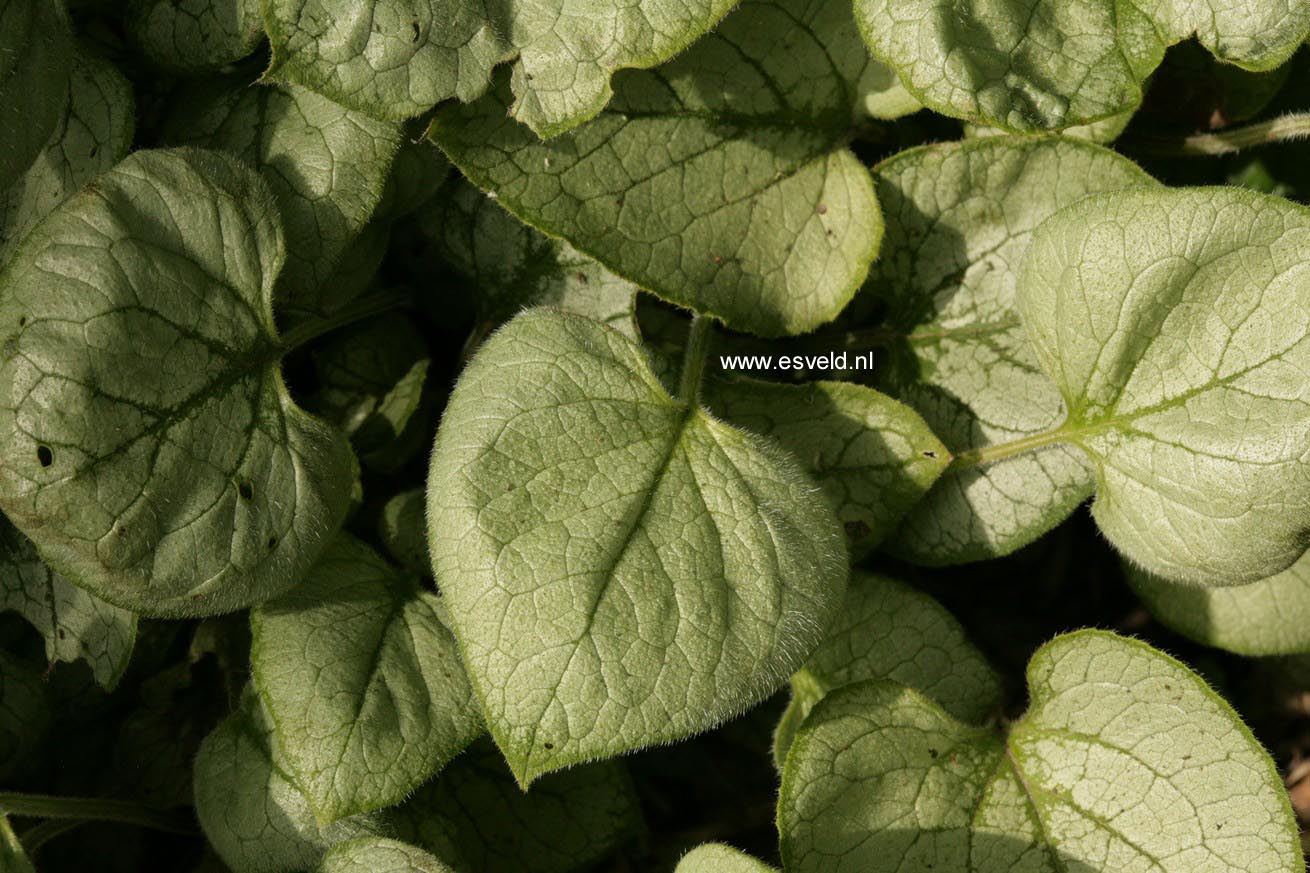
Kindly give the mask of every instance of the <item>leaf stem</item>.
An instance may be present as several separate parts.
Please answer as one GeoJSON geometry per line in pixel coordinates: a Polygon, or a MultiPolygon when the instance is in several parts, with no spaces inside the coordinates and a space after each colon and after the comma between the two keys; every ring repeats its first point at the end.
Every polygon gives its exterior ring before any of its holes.
{"type": "Polygon", "coordinates": [[[1213,156],[1233,154],[1250,147],[1280,142],[1286,142],[1310,137],[1310,113],[1291,113],[1270,120],[1214,132],[1194,134],[1182,137],[1172,137],[1144,134],[1133,137],[1130,144],[1133,149],[1144,154],[1159,156],[1213,156]]]}
{"type": "Polygon", "coordinates": [[[357,298],[330,315],[296,324],[282,335],[282,346],[284,355],[325,334],[405,304],[409,296],[399,291],[388,291],[357,298]]]}
{"type": "Polygon", "coordinates": [[[1009,457],[1061,442],[1069,442],[1076,433],[1065,424],[1054,429],[1019,439],[959,453],[955,457],[951,466],[957,469],[985,465],[1009,457]]]}
{"type": "Polygon", "coordinates": [[[677,399],[689,406],[698,404],[702,380],[712,336],[713,319],[708,316],[697,314],[692,321],[683,359],[679,390],[677,399]]]}
{"type": "Polygon", "coordinates": [[[77,819],[49,819],[38,824],[23,832],[20,837],[20,841],[27,853],[33,856],[48,842],[85,824],[87,820],[77,819]]]}
{"type": "Polygon", "coordinates": [[[82,821],[105,821],[138,826],[171,833],[194,835],[196,829],[189,818],[132,801],[103,798],[86,798],[14,793],[0,793],[0,813],[14,816],[50,819],[74,819],[82,821]]]}

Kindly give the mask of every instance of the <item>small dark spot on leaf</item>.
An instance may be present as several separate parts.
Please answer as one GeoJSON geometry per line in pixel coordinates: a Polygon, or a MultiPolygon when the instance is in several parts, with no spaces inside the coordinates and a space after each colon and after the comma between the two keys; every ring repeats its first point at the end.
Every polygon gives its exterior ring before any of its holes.
{"type": "Polygon", "coordinates": [[[66,632],[63,628],[59,628],[57,632],[59,640],[64,640],[66,637],[66,632]]]}
{"type": "Polygon", "coordinates": [[[53,454],[51,449],[43,444],[37,447],[37,459],[42,467],[49,467],[53,462],[53,454]]]}
{"type": "Polygon", "coordinates": [[[935,749],[931,748],[928,750],[929,754],[932,759],[937,759],[939,752],[935,749]]]}
{"type": "Polygon", "coordinates": [[[586,275],[579,271],[576,275],[576,279],[579,284],[586,285],[589,281],[586,275]]]}
{"type": "Polygon", "coordinates": [[[821,203],[817,205],[815,210],[817,214],[821,216],[827,214],[828,208],[826,204],[821,203]]]}
{"type": "Polygon", "coordinates": [[[927,450],[922,453],[924,457],[932,459],[936,459],[937,455],[935,451],[927,450]]]}
{"type": "Polygon", "coordinates": [[[412,22],[412,34],[413,32],[412,40],[414,43],[418,43],[421,37],[421,29],[417,20],[412,22]]]}
{"type": "Polygon", "coordinates": [[[89,157],[93,158],[97,156],[99,149],[98,144],[93,146],[90,152],[89,157]]]}
{"type": "Polygon", "coordinates": [[[546,742],[543,747],[547,750],[551,750],[554,748],[554,744],[550,742],[546,742]]]}
{"type": "Polygon", "coordinates": [[[275,548],[277,544],[277,538],[274,536],[270,536],[267,542],[267,547],[271,550],[275,548]]]}
{"type": "Polygon", "coordinates": [[[241,498],[245,500],[251,500],[253,497],[253,488],[251,483],[242,481],[238,486],[238,491],[241,498]]]}
{"type": "Polygon", "coordinates": [[[18,323],[20,328],[26,325],[28,320],[26,316],[21,316],[18,323]]]}

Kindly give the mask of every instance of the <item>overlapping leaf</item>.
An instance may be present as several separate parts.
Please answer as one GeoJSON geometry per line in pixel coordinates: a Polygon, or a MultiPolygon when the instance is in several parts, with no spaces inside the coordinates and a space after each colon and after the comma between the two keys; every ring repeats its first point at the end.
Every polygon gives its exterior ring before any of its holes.
{"type": "Polygon", "coordinates": [[[476,99],[488,86],[494,65],[514,59],[512,115],[543,137],[555,135],[597,114],[611,98],[611,74],[622,68],[655,66],[690,45],[734,5],[734,0],[638,0],[620,5],[600,0],[495,3],[488,0],[366,0],[265,0],[264,10],[275,56],[270,76],[300,83],[381,118],[401,119],[421,114],[443,99],[476,99]]]}
{"type": "Polygon", "coordinates": [[[704,396],[709,407],[732,424],[774,439],[800,459],[823,490],[845,530],[851,558],[859,558],[880,544],[907,512],[920,501],[950,461],[950,454],[914,411],[880,392],[849,383],[820,381],[797,386],[740,378],[710,381],[704,396]]]}
{"type": "Polygon", "coordinates": [[[128,28],[134,40],[152,62],[171,71],[193,73],[218,68],[244,58],[255,50],[264,34],[259,0],[128,0],[128,28]]]}
{"type": "Polygon", "coordinates": [[[29,540],[0,516],[0,610],[12,610],[20,614],[38,630],[44,639],[46,656],[50,662],[83,660],[89,665],[96,680],[102,687],[112,690],[127,668],[136,638],[137,620],[133,613],[110,604],[69,582],[44,564],[29,540]]]}
{"type": "Polygon", "coordinates": [[[674,873],[777,873],[773,868],[729,846],[722,844],[704,844],[687,853],[680,861],[674,873]]]}
{"type": "Polygon", "coordinates": [[[978,453],[977,460],[1058,441],[1080,446],[1096,464],[1098,485],[1092,511],[1103,533],[1134,562],[1167,578],[1215,585],[1257,581],[1286,569],[1310,548],[1310,379],[1310,211],[1279,198],[1229,188],[1167,191],[1140,189],[1092,196],[1048,219],[1034,235],[1019,276],[1018,306],[1038,361],[1064,397],[1068,419],[1049,433],[978,453]]]}
{"type": "Polygon", "coordinates": [[[1272,761],[1229,706],[1184,665],[1138,642],[1095,630],[1061,636],[1035,653],[1027,673],[1032,704],[1024,717],[1004,731],[963,725],[919,693],[883,680],[856,684],[830,694],[814,709],[789,753],[779,804],[783,860],[788,871],[834,873],[918,870],[1041,871],[1153,870],[1165,873],[1242,870],[1251,873],[1301,873],[1303,860],[1287,796],[1272,761]]]}
{"type": "Polygon", "coordinates": [[[0,457],[0,506],[57,571],[112,603],[153,615],[198,615],[234,610],[281,592],[307,569],[347,508],[353,462],[344,437],[293,404],[277,370],[284,348],[272,322],[271,295],[285,255],[274,200],[256,176],[229,156],[192,150],[137,152],[66,202],[38,227],[0,276],[0,457]]]}
{"type": "Polygon", "coordinates": [[[495,193],[503,206],[547,234],[562,238],[622,276],[672,302],[720,317],[728,326],[765,335],[804,333],[836,316],[857,289],[877,251],[882,227],[868,172],[845,146],[866,95],[860,84],[870,64],[844,0],[749,0],[685,54],[654,71],[626,74],[618,83],[614,100],[595,120],[546,143],[506,115],[508,95],[503,86],[473,105],[440,109],[431,135],[474,183],[495,193]]]}
{"type": "Polygon", "coordinates": [[[279,314],[292,318],[331,313],[345,302],[332,294],[331,279],[381,201],[391,165],[401,140],[399,124],[383,122],[339,105],[315,93],[292,86],[255,87],[238,77],[203,82],[187,92],[166,121],[164,136],[168,143],[226,150],[255,166],[272,191],[282,215],[287,244],[287,263],[277,285],[279,314]]]}
{"type": "Polygon", "coordinates": [[[774,734],[774,758],[780,769],[797,730],[816,704],[831,690],[871,679],[887,679],[912,688],[938,704],[953,717],[975,725],[998,712],[1003,701],[1001,678],[966,636],[954,617],[931,597],[889,577],[857,572],[853,575],[844,604],[822,643],[792,678],[792,698],[774,734]]]}
{"type": "Polygon", "coordinates": [[[1108,0],[1021,0],[968,0],[945,8],[934,0],[856,0],[856,16],[872,52],[898,72],[909,93],[938,112],[1022,132],[1072,127],[1133,109],[1141,102],[1143,82],[1161,62],[1166,48],[1193,35],[1220,60],[1251,70],[1268,70],[1287,60],[1310,31],[1310,8],[1293,0],[1241,3],[1224,0],[1168,0],[1132,7],[1108,0]]]}
{"type": "Polygon", "coordinates": [[[0,10],[0,129],[5,132],[0,141],[0,191],[7,189],[23,175],[45,147],[65,105],[74,49],[67,14],[61,0],[8,0],[0,10]]]}
{"type": "MultiPolygon", "coordinates": [[[[991,445],[1022,439],[1058,425],[1066,413],[1059,393],[1036,364],[1015,307],[1017,273],[1035,228],[1056,210],[1097,191],[1154,183],[1125,158],[1078,141],[997,137],[908,150],[875,168],[878,195],[888,214],[884,251],[862,293],[863,301],[879,301],[887,310],[886,322],[873,332],[889,353],[888,365],[878,375],[880,386],[916,409],[956,457],[991,445]]],[[[1092,492],[1094,471],[1076,447],[1052,445],[1041,450],[998,460],[984,467],[956,463],[939,479],[927,499],[913,508],[888,547],[897,555],[926,564],[960,563],[1008,553],[1053,527],[1092,492]]]]}
{"type": "Polygon", "coordinates": [[[32,227],[71,195],[126,156],[134,131],[134,102],[130,84],[111,64],[84,52],[74,55],[66,100],[49,139],[28,170],[8,190],[0,190],[0,264],[6,262],[32,227]]]}
{"type": "Polygon", "coordinates": [[[491,742],[479,742],[396,811],[396,831],[406,840],[428,850],[458,869],[488,873],[568,873],[586,869],[644,830],[639,802],[626,771],[620,762],[591,763],[544,777],[527,792],[521,791],[491,742]]]}
{"type": "Polygon", "coordinates": [[[452,638],[439,618],[439,597],[421,588],[417,576],[395,570],[362,543],[343,535],[334,542],[295,590],[252,611],[252,666],[255,683],[274,722],[282,758],[295,775],[320,823],[393,805],[402,801],[485,730],[452,638]]]}
{"type": "Polygon", "coordinates": [[[1129,583],[1153,615],[1175,631],[1201,643],[1248,656],[1290,655],[1310,652],[1310,557],[1304,556],[1287,569],[1268,578],[1247,585],[1218,587],[1174,582],[1132,567],[1125,569],[1129,583]]]}

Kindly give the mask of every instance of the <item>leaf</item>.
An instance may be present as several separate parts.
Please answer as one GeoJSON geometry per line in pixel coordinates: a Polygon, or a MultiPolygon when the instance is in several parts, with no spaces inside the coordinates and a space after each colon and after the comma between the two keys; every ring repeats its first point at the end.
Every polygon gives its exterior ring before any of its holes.
{"type": "Polygon", "coordinates": [[[277,288],[278,313],[290,319],[328,315],[344,303],[322,291],[380,203],[391,165],[400,143],[400,126],[376,120],[300,88],[251,86],[241,77],[202,82],[179,98],[164,125],[163,140],[171,144],[200,146],[232,152],[255,167],[271,189],[284,220],[288,254],[287,264],[277,288]]]}
{"type": "Polygon", "coordinates": [[[862,96],[856,88],[869,64],[845,0],[748,0],[714,32],[658,71],[624,75],[611,104],[593,121],[546,143],[505,115],[507,95],[502,87],[472,106],[448,106],[437,112],[431,136],[471,181],[495,194],[500,204],[544,233],[563,239],[623,277],[673,303],[721,318],[731,328],[769,336],[807,332],[837,316],[857,289],[877,251],[883,226],[866,169],[846,146],[862,96]]]}
{"type": "Polygon", "coordinates": [[[781,770],[795,734],[814,707],[830,691],[865,680],[888,679],[914,689],[934,701],[953,717],[976,725],[999,711],[1004,701],[1001,678],[967,637],[955,618],[932,597],[887,576],[855,572],[842,607],[824,639],[800,671],[791,678],[792,697],[774,736],[774,761],[781,770]]]}
{"type": "Polygon", "coordinates": [[[712,727],[770,694],[810,651],[839,602],[847,574],[841,528],[797,463],[770,444],[670,397],[650,370],[642,350],[620,334],[583,317],[552,310],[529,310],[490,338],[464,372],[450,400],[435,445],[428,487],[429,530],[436,578],[446,598],[464,661],[495,738],[523,786],[553,769],[681,738],[712,727]]]}
{"type": "Polygon", "coordinates": [[[362,461],[372,469],[393,473],[425,448],[432,411],[423,403],[430,361],[427,341],[414,321],[402,314],[390,312],[353,324],[313,345],[311,354],[319,388],[305,405],[349,433],[362,461]]]}
{"type": "Polygon", "coordinates": [[[321,829],[315,822],[307,801],[284,769],[274,750],[272,724],[252,690],[243,697],[242,705],[205,739],[195,760],[195,812],[209,842],[234,873],[282,873],[314,867],[331,845],[381,833],[384,824],[376,817],[360,816],[339,821],[321,829]]]}
{"type": "Polygon", "coordinates": [[[1144,82],[1162,61],[1166,48],[1193,35],[1220,60],[1253,71],[1272,69],[1287,60],[1310,31],[1310,8],[1285,0],[1252,4],[1166,0],[1146,6],[1124,6],[1111,0],[1002,2],[998,0],[966,0],[946,9],[933,0],[856,0],[856,18],[873,54],[898,72],[908,91],[926,106],[944,114],[1020,132],[1065,128],[1091,122],[1137,107],[1141,101],[1144,82]]]}
{"type": "MultiPolygon", "coordinates": [[[[858,302],[866,306],[875,300],[888,311],[885,324],[872,331],[890,358],[878,375],[878,386],[916,409],[957,458],[971,451],[1044,432],[1060,423],[1065,410],[1059,393],[1036,364],[1015,308],[1017,272],[1035,228],[1053,212],[1094,192],[1154,183],[1133,164],[1104,149],[1073,140],[997,137],[907,150],[874,168],[878,195],[886,210],[887,232],[883,256],[875,266],[858,302]]],[[[1077,448],[1055,445],[981,466],[955,462],[935,484],[927,499],[915,506],[886,548],[900,558],[931,565],[962,563],[1007,554],[1037,538],[1062,520],[1093,491],[1094,470],[1077,448]]]]}
{"type": "Polygon", "coordinates": [[[877,391],[849,383],[826,381],[792,385],[737,378],[709,381],[706,393],[708,406],[730,423],[776,440],[803,463],[827,497],[846,532],[848,548],[853,559],[861,558],[879,545],[911,507],[923,497],[951,459],[949,453],[914,411],[877,391]]]}
{"type": "Polygon", "coordinates": [[[259,0],[129,0],[127,26],[134,41],[151,62],[169,71],[183,74],[204,72],[233,63],[252,53],[263,39],[264,34],[259,0]]]}
{"type": "Polygon", "coordinates": [[[34,543],[53,569],[111,603],[151,616],[192,616],[237,610],[282,591],[307,569],[346,511],[353,462],[344,436],[294,406],[276,366],[285,349],[276,334],[271,309],[272,289],[284,257],[274,201],[258,178],[229,156],[192,150],[139,151],[62,205],[38,227],[0,276],[0,458],[0,507],[34,543]]]}
{"type": "Polygon", "coordinates": [[[391,839],[379,837],[369,837],[338,844],[327,852],[318,868],[318,873],[453,873],[450,868],[419,848],[391,839]]]}
{"type": "Polygon", "coordinates": [[[611,98],[610,75],[623,68],[651,68],[683,50],[709,29],[734,5],[734,0],[638,0],[620,5],[595,0],[522,3],[463,2],[459,0],[374,0],[368,4],[338,0],[264,0],[265,17],[275,57],[268,76],[300,83],[382,118],[402,119],[419,115],[445,99],[471,100],[484,93],[496,64],[515,59],[512,76],[515,99],[509,112],[543,138],[558,134],[597,114],[611,98]]]}
{"type": "Polygon", "coordinates": [[[1032,704],[1025,716],[1006,730],[965,726],[917,692],[891,682],[873,681],[848,686],[827,696],[813,711],[789,753],[779,804],[782,855],[787,871],[885,871],[919,869],[991,871],[1098,871],[1103,870],[1301,872],[1303,861],[1287,795],[1271,760],[1231,708],[1184,665],[1140,642],[1099,631],[1082,631],[1058,637],[1035,653],[1027,671],[1032,704]]]}
{"type": "Polygon", "coordinates": [[[113,690],[127,668],[136,639],[137,621],[135,614],[109,604],[69,582],[42,562],[31,542],[0,516],[0,573],[4,580],[0,587],[0,610],[12,610],[23,616],[45,639],[45,656],[50,663],[84,660],[92,670],[97,683],[107,690],[113,690]]]}
{"type": "Polygon", "coordinates": [[[1310,547],[1310,474],[1305,447],[1310,444],[1310,399],[1304,376],[1310,368],[1310,305],[1306,256],[1310,249],[1310,212],[1281,199],[1230,188],[1190,190],[1132,190],[1090,197],[1047,220],[1033,236],[1018,282],[1018,307],[1042,369],[1053,378],[1069,409],[1066,423],[1031,442],[1060,440],[1081,447],[1096,464],[1098,485],[1092,513],[1110,541],[1137,564],[1168,578],[1216,585],[1255,581],[1286,569],[1310,547]]]}
{"type": "Polygon", "coordinates": [[[727,845],[714,843],[699,845],[686,854],[679,863],[674,873],[778,873],[773,868],[727,845]]]}
{"type": "Polygon", "coordinates": [[[68,93],[49,139],[30,167],[11,187],[0,192],[0,265],[8,260],[31,228],[75,192],[127,155],[134,131],[134,101],[130,84],[112,65],[85,52],[78,52],[73,58],[68,93]]]}
{"type": "Polygon", "coordinates": [[[1202,644],[1253,657],[1310,653],[1310,556],[1304,556],[1287,569],[1269,578],[1245,585],[1218,587],[1174,582],[1130,566],[1124,567],[1127,581],[1151,613],[1169,628],[1202,644]]]}
{"type": "Polygon", "coordinates": [[[418,222],[440,256],[471,286],[483,330],[489,330],[529,306],[550,305],[589,316],[636,340],[635,306],[637,286],[616,276],[563,241],[552,239],[523,224],[467,182],[459,181],[448,188],[444,196],[434,199],[418,212],[418,222]]]}
{"type": "Polygon", "coordinates": [[[545,777],[525,793],[520,791],[495,748],[488,742],[478,742],[397,811],[397,832],[403,839],[422,846],[461,871],[484,873],[567,873],[588,868],[644,829],[639,803],[626,770],[617,762],[590,764],[545,777]]]}
{"type": "Polygon", "coordinates": [[[0,128],[6,132],[0,143],[0,193],[20,179],[44,149],[65,105],[73,57],[73,40],[63,3],[58,0],[8,0],[0,10],[0,99],[0,128]]]}
{"type": "Polygon", "coordinates": [[[9,781],[31,770],[38,761],[38,754],[51,720],[50,707],[41,675],[15,656],[0,649],[0,778],[9,781]]]}
{"type": "Polygon", "coordinates": [[[425,513],[425,501],[422,489],[411,489],[395,495],[385,503],[378,520],[378,537],[391,558],[407,570],[426,576],[432,575],[432,565],[429,555],[425,513]]]}
{"type": "Polygon", "coordinates": [[[321,824],[401,802],[484,731],[452,637],[439,618],[440,597],[422,588],[418,576],[396,570],[357,540],[341,534],[295,589],[252,610],[252,665],[255,684],[275,724],[280,751],[321,824]]]}

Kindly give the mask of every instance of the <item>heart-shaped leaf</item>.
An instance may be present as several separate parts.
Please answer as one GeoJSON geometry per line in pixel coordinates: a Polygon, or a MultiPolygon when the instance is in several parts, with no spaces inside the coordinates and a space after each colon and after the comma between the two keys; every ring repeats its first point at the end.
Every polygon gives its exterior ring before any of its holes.
{"type": "Polygon", "coordinates": [[[418,577],[392,568],[364,544],[341,534],[294,590],[253,610],[251,660],[255,683],[274,722],[280,750],[320,823],[400,803],[485,730],[452,638],[439,618],[440,597],[421,588],[418,577]]]}
{"type": "Polygon", "coordinates": [[[623,277],[673,303],[719,317],[731,327],[768,336],[807,332],[835,317],[855,293],[878,249],[882,226],[867,170],[846,146],[864,97],[860,84],[871,63],[856,32],[847,0],[749,0],[685,54],[653,72],[627,74],[618,84],[614,101],[595,120],[546,143],[506,115],[508,95],[503,87],[472,106],[448,106],[438,111],[431,135],[469,179],[497,196],[501,205],[550,236],[560,237],[623,277]]]}
{"type": "Polygon", "coordinates": [[[1006,729],[962,725],[923,695],[895,683],[875,680],[833,691],[815,707],[789,752],[779,803],[782,857],[787,871],[835,873],[919,870],[1064,871],[1147,870],[1171,873],[1242,870],[1252,873],[1300,873],[1304,863],[1286,791],[1268,755],[1226,703],[1184,665],[1140,642],[1093,630],[1061,636],[1035,653],[1027,671],[1031,704],[1023,718],[1006,729]]]}
{"type": "Polygon", "coordinates": [[[847,574],[842,529],[799,465],[773,445],[669,396],[633,341],[582,316],[532,309],[489,338],[456,385],[436,440],[428,489],[428,507],[434,567],[465,662],[495,738],[522,784],[563,766],[680,738],[710,728],[772,692],[812,649],[840,601],[847,574]]]}
{"type": "Polygon", "coordinates": [[[231,156],[191,150],[137,152],[66,202],[36,228],[0,276],[0,504],[56,571],[112,603],[153,616],[201,615],[237,610],[283,591],[309,567],[347,509],[354,462],[344,436],[300,410],[290,398],[277,366],[286,349],[276,332],[271,308],[272,290],[283,262],[283,243],[273,199],[257,176],[231,156]]]}

